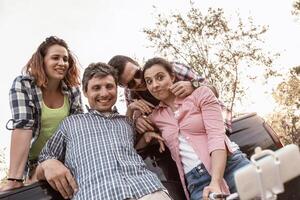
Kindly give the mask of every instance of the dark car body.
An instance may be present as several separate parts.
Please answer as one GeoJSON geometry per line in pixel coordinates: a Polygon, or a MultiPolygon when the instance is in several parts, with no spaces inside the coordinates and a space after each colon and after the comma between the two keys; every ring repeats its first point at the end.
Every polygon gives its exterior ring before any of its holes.
{"type": "MultiPolygon", "coordinates": [[[[232,141],[236,142],[240,147],[241,150],[249,156],[253,154],[255,147],[259,146],[263,149],[268,149],[275,150],[283,146],[276,134],[266,122],[255,113],[251,114],[247,114],[233,120],[232,131],[228,135],[232,141]]],[[[150,170],[156,173],[173,198],[175,200],[184,200],[185,198],[175,163],[171,158],[170,153],[168,150],[163,153],[159,153],[157,144],[153,144],[137,152],[143,157],[143,158],[150,170]]],[[[32,185],[4,193],[0,193],[0,200],[9,199],[23,200],[30,199],[64,199],[45,182],[40,182],[32,185]]],[[[300,176],[285,184],[285,192],[279,195],[277,199],[300,200],[300,176]]]]}

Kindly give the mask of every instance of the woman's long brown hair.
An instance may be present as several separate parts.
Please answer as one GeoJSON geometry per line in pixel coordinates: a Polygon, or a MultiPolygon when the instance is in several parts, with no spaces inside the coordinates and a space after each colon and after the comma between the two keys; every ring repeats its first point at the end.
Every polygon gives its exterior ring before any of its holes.
{"type": "Polygon", "coordinates": [[[47,38],[46,37],[45,41],[40,44],[36,51],[28,62],[23,69],[23,72],[30,75],[34,77],[36,82],[37,86],[46,88],[47,86],[48,79],[44,68],[44,58],[49,48],[50,47],[54,45],[59,45],[63,47],[67,50],[69,59],[68,58],[69,66],[69,67],[66,75],[63,80],[66,84],[68,87],[76,86],[80,85],[80,77],[79,68],[76,60],[74,55],[73,55],[69,49],[67,44],[64,40],[54,36],[51,36],[47,38]]]}

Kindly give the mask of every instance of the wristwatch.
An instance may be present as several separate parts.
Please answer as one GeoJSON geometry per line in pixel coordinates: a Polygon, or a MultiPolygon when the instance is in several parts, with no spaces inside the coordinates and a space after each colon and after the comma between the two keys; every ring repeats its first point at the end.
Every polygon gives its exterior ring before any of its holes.
{"type": "Polygon", "coordinates": [[[203,85],[202,84],[202,83],[196,80],[191,80],[191,84],[194,89],[198,88],[203,85]]]}

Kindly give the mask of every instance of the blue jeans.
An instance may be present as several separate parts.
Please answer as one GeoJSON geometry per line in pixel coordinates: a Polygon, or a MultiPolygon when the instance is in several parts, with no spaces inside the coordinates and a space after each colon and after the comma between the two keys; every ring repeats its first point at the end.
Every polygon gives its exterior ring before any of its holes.
{"type": "MultiPolygon", "coordinates": [[[[211,178],[211,177],[205,168],[203,164],[199,166],[194,168],[189,172],[185,175],[188,190],[190,194],[190,199],[193,200],[197,200],[202,199],[202,195],[204,187],[208,186],[210,184],[211,178]]],[[[246,155],[239,150],[236,150],[233,154],[228,157],[224,174],[224,178],[226,181],[231,193],[232,193],[236,192],[236,188],[234,180],[234,172],[240,168],[250,163],[250,162],[246,157],[246,155]]]]}

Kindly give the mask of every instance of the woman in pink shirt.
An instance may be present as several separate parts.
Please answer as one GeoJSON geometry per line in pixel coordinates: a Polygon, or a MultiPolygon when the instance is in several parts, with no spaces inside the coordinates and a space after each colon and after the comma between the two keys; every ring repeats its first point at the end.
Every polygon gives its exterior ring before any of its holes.
{"type": "MultiPolygon", "coordinates": [[[[150,116],[151,119],[161,132],[164,142],[170,150],[172,158],[176,163],[180,177],[187,199],[193,199],[198,200],[202,198],[207,199],[210,192],[223,193],[236,192],[233,175],[234,171],[248,164],[249,160],[245,156],[239,149],[238,145],[230,141],[226,135],[220,106],[217,99],[211,90],[205,86],[198,88],[190,95],[184,98],[179,98],[170,92],[169,88],[176,80],[170,63],[162,58],[152,58],[146,62],[143,71],[144,78],[147,88],[154,97],[161,101],[160,103],[154,110],[150,116]]],[[[151,132],[147,132],[144,136],[145,139],[153,137],[158,138],[160,137],[151,132]]]]}

